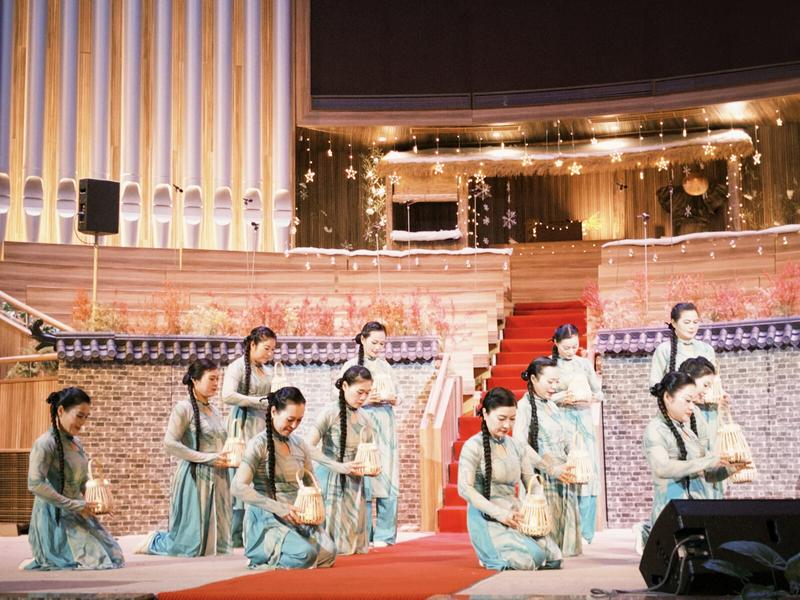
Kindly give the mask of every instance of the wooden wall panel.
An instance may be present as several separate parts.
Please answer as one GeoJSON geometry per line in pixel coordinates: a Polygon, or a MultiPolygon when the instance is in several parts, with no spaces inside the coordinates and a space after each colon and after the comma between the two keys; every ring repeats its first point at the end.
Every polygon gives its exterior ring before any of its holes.
{"type": "Polygon", "coordinates": [[[50,419],[48,405],[45,400],[51,392],[60,389],[57,377],[44,377],[46,378],[0,380],[0,421],[3,425],[0,429],[0,449],[7,450],[29,450],[36,439],[50,427],[50,419]]]}

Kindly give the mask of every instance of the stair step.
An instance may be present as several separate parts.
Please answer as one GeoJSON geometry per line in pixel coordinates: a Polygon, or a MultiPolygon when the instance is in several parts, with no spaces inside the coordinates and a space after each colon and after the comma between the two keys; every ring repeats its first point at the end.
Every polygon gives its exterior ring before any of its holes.
{"type": "MultiPolygon", "coordinates": [[[[554,329],[559,326],[566,323],[571,323],[576,325],[580,330],[583,322],[583,329],[585,329],[585,316],[571,311],[555,312],[548,314],[514,315],[507,317],[505,322],[506,328],[517,327],[543,327],[548,326],[554,329]]],[[[553,334],[551,329],[550,335],[553,334]]]]}
{"type": "Polygon", "coordinates": [[[497,354],[496,359],[498,365],[519,365],[523,368],[520,371],[528,366],[532,360],[537,358],[540,356],[550,356],[550,351],[543,351],[539,353],[521,352],[502,352],[497,354]]]}
{"type": "Polygon", "coordinates": [[[459,460],[462,448],[466,441],[467,440],[458,440],[454,442],[452,450],[452,459],[455,463],[459,460]]]}
{"type": "Polygon", "coordinates": [[[578,300],[573,301],[555,302],[519,302],[514,305],[514,310],[537,310],[560,309],[575,309],[584,310],[585,308],[583,304],[578,300]]]}
{"type": "Polygon", "coordinates": [[[437,510],[437,528],[439,532],[467,532],[466,518],[467,506],[445,506],[437,510]]]}
{"type": "Polygon", "coordinates": [[[466,506],[466,501],[459,496],[458,492],[457,485],[452,484],[448,484],[445,488],[444,493],[444,506],[466,506]]]}
{"type": "Polygon", "coordinates": [[[507,352],[526,352],[539,354],[544,353],[548,353],[552,348],[553,343],[548,340],[511,339],[509,340],[503,339],[500,345],[500,353],[507,352]]]}
{"type": "Polygon", "coordinates": [[[448,483],[453,485],[457,484],[458,462],[451,462],[448,466],[448,483]]]}
{"type": "MultiPolygon", "coordinates": [[[[545,341],[549,340],[554,333],[555,327],[547,325],[542,327],[520,327],[516,326],[510,327],[507,326],[503,331],[503,341],[514,339],[519,339],[545,341]]],[[[582,327],[581,323],[574,323],[583,334],[585,331],[585,327],[582,327]]]]}
{"type": "Polygon", "coordinates": [[[480,431],[481,425],[480,418],[475,416],[466,415],[459,417],[459,439],[465,441],[480,431]]]}
{"type": "Polygon", "coordinates": [[[528,365],[517,365],[516,368],[517,376],[497,376],[499,377],[491,376],[487,383],[487,389],[494,387],[504,387],[510,389],[515,389],[526,386],[525,382],[521,379],[520,374],[528,365]]]}

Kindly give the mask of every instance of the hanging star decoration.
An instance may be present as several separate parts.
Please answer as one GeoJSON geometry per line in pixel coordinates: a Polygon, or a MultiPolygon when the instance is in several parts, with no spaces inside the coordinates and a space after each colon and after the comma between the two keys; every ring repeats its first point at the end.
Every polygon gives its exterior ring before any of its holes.
{"type": "Polygon", "coordinates": [[[707,156],[713,156],[715,152],[716,148],[712,144],[708,143],[704,145],[703,144],[704,155],[707,156]]]}
{"type": "Polygon", "coordinates": [[[612,152],[610,156],[611,158],[611,162],[614,163],[618,163],[622,161],[622,158],[623,154],[619,152],[612,152]]]}
{"type": "Polygon", "coordinates": [[[524,154],[521,160],[522,167],[527,167],[532,165],[533,161],[527,153],[525,154],[524,154]]]}
{"type": "Polygon", "coordinates": [[[484,183],[485,179],[485,175],[483,174],[482,170],[479,170],[478,172],[473,175],[474,180],[476,185],[480,185],[484,183]]]}
{"type": "Polygon", "coordinates": [[[761,156],[762,156],[760,152],[756,151],[753,155],[753,164],[756,165],[760,165],[761,161],[761,156]]]}
{"type": "Polygon", "coordinates": [[[731,154],[729,158],[730,162],[734,162],[733,163],[737,162],[738,159],[736,154],[731,154]]]}
{"type": "Polygon", "coordinates": [[[311,168],[310,166],[307,172],[306,172],[304,176],[305,180],[306,183],[310,183],[314,181],[315,173],[311,168]]]}
{"type": "Polygon", "coordinates": [[[348,179],[355,180],[356,178],[357,171],[353,168],[352,164],[346,169],[345,170],[346,178],[348,179]]]}
{"type": "Polygon", "coordinates": [[[558,168],[562,167],[564,162],[561,158],[557,158],[554,163],[556,168],[558,168]]]}
{"type": "Polygon", "coordinates": [[[434,175],[438,175],[443,173],[444,169],[444,164],[441,162],[437,161],[434,166],[433,171],[434,175]]]}
{"type": "Polygon", "coordinates": [[[506,212],[502,217],[503,223],[503,227],[510,230],[517,223],[516,218],[516,212],[508,208],[506,212]]]}
{"type": "Polygon", "coordinates": [[[393,172],[392,174],[388,176],[388,180],[391,185],[396,185],[400,182],[401,178],[396,172],[393,172]]]}
{"type": "Polygon", "coordinates": [[[658,169],[658,171],[666,171],[670,162],[666,160],[663,156],[657,161],[656,165],[658,169]]]}
{"type": "Polygon", "coordinates": [[[568,167],[570,176],[576,175],[580,175],[581,174],[582,166],[576,162],[574,162],[568,167]]]}

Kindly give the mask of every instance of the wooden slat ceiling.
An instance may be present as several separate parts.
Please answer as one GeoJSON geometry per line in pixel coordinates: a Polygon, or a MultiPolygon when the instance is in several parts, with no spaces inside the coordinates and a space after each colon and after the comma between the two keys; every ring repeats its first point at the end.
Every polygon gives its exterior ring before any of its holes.
{"type": "Polygon", "coordinates": [[[315,129],[351,142],[356,146],[367,146],[374,143],[385,149],[410,150],[415,141],[420,149],[434,147],[437,136],[441,147],[469,146],[507,144],[519,144],[526,140],[534,143],[555,142],[560,128],[562,143],[569,144],[573,135],[576,141],[589,140],[594,135],[599,139],[617,136],[637,135],[640,130],[644,136],[658,135],[663,124],[664,134],[680,132],[685,125],[688,131],[702,131],[708,127],[715,129],[734,127],[749,129],[757,125],[774,125],[778,116],[785,122],[800,122],[800,94],[788,96],[720,104],[656,113],[599,115],[591,119],[582,118],[557,121],[542,121],[499,124],[493,127],[400,127],[391,125],[362,127],[320,127],[315,129]]]}

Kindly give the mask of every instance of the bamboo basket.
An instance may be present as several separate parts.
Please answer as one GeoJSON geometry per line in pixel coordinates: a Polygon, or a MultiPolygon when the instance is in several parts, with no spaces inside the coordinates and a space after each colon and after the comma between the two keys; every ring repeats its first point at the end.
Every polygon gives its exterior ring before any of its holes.
{"type": "Polygon", "coordinates": [[[573,436],[573,443],[567,458],[567,467],[573,467],[576,484],[587,484],[592,477],[594,469],[593,468],[592,459],[586,447],[582,437],[576,431],[573,436]]]}
{"type": "Polygon", "coordinates": [[[537,473],[529,482],[526,495],[523,502],[522,509],[522,518],[518,530],[525,535],[536,537],[544,536],[550,533],[552,526],[552,522],[541,478],[537,473]],[[536,483],[536,491],[534,492],[532,488],[534,483],[536,483]]]}
{"type": "Polygon", "coordinates": [[[724,391],[722,385],[720,376],[716,375],[710,388],[700,403],[708,405],[718,405],[724,397],[724,391]]]}
{"type": "Polygon", "coordinates": [[[277,392],[278,390],[291,385],[287,376],[285,367],[282,362],[278,361],[274,366],[273,375],[270,388],[270,392],[277,392]]]}
{"type": "Polygon", "coordinates": [[[752,464],[744,468],[731,475],[730,479],[734,484],[751,483],[756,479],[757,475],[757,469],[752,464]]]}
{"type": "Polygon", "coordinates": [[[95,503],[96,507],[94,511],[94,515],[102,515],[112,512],[114,507],[113,497],[110,490],[110,482],[103,477],[103,469],[100,463],[90,459],[88,463],[88,474],[89,478],[85,486],[85,500],[89,503],[95,503]],[[96,463],[97,479],[93,474],[93,463],[96,463]]]}
{"type": "Polygon", "coordinates": [[[391,379],[387,374],[381,373],[376,373],[373,377],[373,390],[380,401],[385,401],[389,399],[394,395],[393,385],[391,379]]]}
{"type": "Polygon", "coordinates": [[[320,488],[316,479],[311,472],[301,467],[296,474],[296,478],[298,485],[298,492],[293,506],[297,509],[298,515],[298,521],[303,524],[310,525],[319,525],[325,520],[325,508],[320,488]],[[309,473],[313,485],[305,486],[301,474],[309,473]]]}
{"type": "Polygon", "coordinates": [[[237,432],[238,428],[238,418],[234,427],[234,435],[227,437],[221,454],[227,454],[227,459],[230,467],[237,468],[240,466],[246,447],[246,442],[241,436],[241,432],[237,432]]]}
{"type": "Polygon", "coordinates": [[[379,475],[381,472],[380,458],[377,446],[374,442],[364,442],[364,432],[367,427],[363,427],[360,432],[360,438],[355,457],[355,462],[359,462],[363,464],[362,468],[358,470],[358,474],[364,476],[373,477],[379,475]]]}
{"type": "Polygon", "coordinates": [[[730,410],[724,410],[720,416],[721,424],[717,432],[715,451],[724,460],[735,463],[748,463],[752,461],[752,452],[744,436],[740,426],[733,422],[730,410]]]}
{"type": "Polygon", "coordinates": [[[567,391],[572,393],[573,398],[577,402],[591,402],[592,398],[592,391],[587,378],[583,373],[576,373],[568,380],[567,391]]]}

